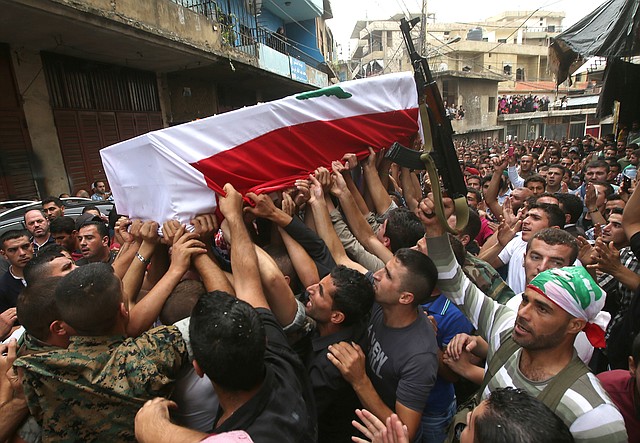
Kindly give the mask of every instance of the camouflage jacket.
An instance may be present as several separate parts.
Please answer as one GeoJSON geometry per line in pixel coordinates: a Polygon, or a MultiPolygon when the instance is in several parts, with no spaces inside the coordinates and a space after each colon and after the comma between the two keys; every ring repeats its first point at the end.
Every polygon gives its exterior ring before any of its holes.
{"type": "Polygon", "coordinates": [[[167,397],[181,368],[188,360],[185,342],[177,328],[163,326],[149,331],[136,338],[126,338],[122,336],[101,337],[73,336],[68,348],[53,350],[21,357],[14,364],[24,369],[24,388],[30,412],[42,427],[43,441],[134,441],[134,416],[146,400],[159,396],[167,397]]]}
{"type": "Polygon", "coordinates": [[[506,283],[494,268],[486,262],[478,258],[467,252],[466,255],[463,270],[467,276],[483,293],[499,303],[504,304],[516,294],[513,291],[506,283]]]}

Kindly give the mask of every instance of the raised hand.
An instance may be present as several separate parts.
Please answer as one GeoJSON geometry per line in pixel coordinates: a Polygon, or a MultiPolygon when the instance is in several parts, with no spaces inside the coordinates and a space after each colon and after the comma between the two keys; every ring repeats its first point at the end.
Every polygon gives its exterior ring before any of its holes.
{"type": "Polygon", "coordinates": [[[595,263],[595,259],[594,255],[595,251],[593,247],[588,240],[581,236],[577,237],[577,242],[579,247],[578,258],[583,265],[586,266],[595,263]]]}
{"type": "Polygon", "coordinates": [[[273,201],[269,196],[265,194],[261,194],[257,195],[254,193],[250,192],[245,195],[254,203],[253,207],[249,206],[245,207],[244,211],[253,215],[258,218],[271,219],[278,210],[273,201]]]}
{"type": "Polygon", "coordinates": [[[446,353],[451,359],[455,360],[459,359],[463,352],[472,352],[476,347],[478,343],[476,336],[472,336],[465,333],[459,333],[452,338],[448,344],[446,348],[446,353]]]}
{"type": "Polygon", "coordinates": [[[234,188],[232,184],[228,183],[222,188],[226,196],[219,195],[218,202],[218,206],[222,214],[227,218],[240,217],[242,218],[243,212],[243,202],[242,195],[234,188]]]}
{"type": "Polygon", "coordinates": [[[346,162],[343,166],[343,167],[349,170],[351,170],[355,169],[358,165],[358,161],[357,156],[353,153],[347,153],[342,157],[342,161],[346,162]]]}
{"type": "Polygon", "coordinates": [[[289,215],[293,217],[296,211],[297,206],[294,201],[288,193],[284,192],[283,191],[282,198],[282,211],[289,215]]]}
{"type": "Polygon", "coordinates": [[[218,229],[218,224],[216,218],[214,214],[208,213],[210,214],[202,214],[195,217],[191,222],[195,229],[194,231],[205,244],[210,245],[212,239],[214,235],[218,229]]]}
{"type": "Polygon", "coordinates": [[[595,243],[594,248],[594,253],[592,257],[595,263],[588,266],[598,271],[609,274],[614,274],[622,265],[620,258],[620,251],[614,246],[613,242],[606,243],[600,238],[598,238],[595,243]]]}
{"type": "Polygon", "coordinates": [[[178,270],[184,273],[188,270],[193,256],[207,253],[206,245],[198,239],[198,234],[186,232],[185,226],[181,226],[175,234],[173,243],[173,247],[171,255],[171,263],[170,267],[178,270]]]}
{"type": "Polygon", "coordinates": [[[6,310],[0,314],[0,338],[4,338],[9,334],[17,319],[17,312],[15,307],[11,307],[6,310]]]}
{"type": "Polygon", "coordinates": [[[515,226],[516,222],[518,221],[518,217],[513,211],[512,200],[509,196],[505,201],[502,208],[503,210],[503,218],[507,225],[511,227],[515,226]]]}
{"type": "Polygon", "coordinates": [[[127,243],[131,243],[134,241],[134,237],[129,233],[128,229],[131,224],[131,220],[127,217],[123,216],[116,221],[115,228],[115,233],[116,241],[121,244],[127,243]]]}
{"type": "Polygon", "coordinates": [[[519,232],[522,225],[522,221],[518,220],[513,227],[509,226],[505,220],[502,216],[501,222],[498,228],[498,232],[497,237],[499,244],[504,247],[514,238],[517,232],[519,232]]]}
{"type": "Polygon", "coordinates": [[[324,201],[324,194],[321,183],[318,181],[314,175],[309,175],[309,179],[311,183],[310,190],[310,194],[311,196],[309,202],[311,203],[314,201],[324,201]]]}
{"type": "Polygon", "coordinates": [[[157,244],[159,240],[158,231],[159,226],[157,222],[151,221],[145,221],[140,228],[139,234],[142,241],[152,244],[157,244]]]}
{"type": "Polygon", "coordinates": [[[295,197],[293,200],[297,208],[300,208],[303,204],[307,203],[310,197],[310,182],[307,180],[296,180],[294,184],[297,190],[295,197]]]}
{"type": "Polygon", "coordinates": [[[332,182],[329,192],[338,198],[341,194],[349,191],[348,187],[343,175],[339,172],[334,169],[334,171],[331,175],[332,182]]]}
{"type": "Polygon", "coordinates": [[[331,177],[330,173],[327,168],[321,167],[315,170],[314,175],[317,180],[320,184],[324,193],[328,192],[330,188],[331,184],[331,177]]]}
{"type": "Polygon", "coordinates": [[[341,342],[330,346],[329,345],[327,357],[341,373],[344,379],[352,385],[356,384],[362,381],[366,375],[365,364],[365,355],[359,345],[354,343],[341,342]]]}
{"type": "MultiPolygon", "coordinates": [[[[435,203],[433,199],[433,194],[429,193],[420,203],[416,211],[416,213],[424,227],[427,237],[438,237],[444,234],[445,230],[440,224],[435,213],[435,203]]],[[[445,211],[444,217],[448,220],[455,210],[453,200],[449,198],[443,198],[443,203],[445,211]]]]}
{"type": "Polygon", "coordinates": [[[162,229],[163,237],[162,242],[169,246],[173,245],[175,235],[177,231],[181,228],[181,224],[176,220],[167,220],[163,225],[162,229]]]}
{"type": "Polygon", "coordinates": [[[586,189],[584,201],[585,205],[588,210],[588,211],[592,211],[596,209],[596,201],[597,199],[596,190],[593,184],[592,183],[588,183],[586,187],[586,189]]]}

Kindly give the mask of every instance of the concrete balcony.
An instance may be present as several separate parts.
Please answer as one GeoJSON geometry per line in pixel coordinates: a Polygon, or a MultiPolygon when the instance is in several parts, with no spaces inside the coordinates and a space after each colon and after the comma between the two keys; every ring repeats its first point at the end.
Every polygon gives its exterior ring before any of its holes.
{"type": "Polygon", "coordinates": [[[264,44],[258,43],[258,63],[260,68],[294,80],[303,83],[319,87],[326,87],[329,83],[327,74],[310,66],[304,61],[289,55],[283,53],[264,44]]]}

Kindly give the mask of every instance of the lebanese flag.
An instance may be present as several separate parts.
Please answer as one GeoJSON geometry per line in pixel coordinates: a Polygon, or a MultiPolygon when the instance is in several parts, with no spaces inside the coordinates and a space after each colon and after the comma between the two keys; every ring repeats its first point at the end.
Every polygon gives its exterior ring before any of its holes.
{"type": "Polygon", "coordinates": [[[418,112],[417,93],[412,74],[407,72],[345,82],[329,87],[249,107],[145,134],[101,150],[102,161],[119,213],[146,220],[154,220],[160,223],[172,218],[186,224],[198,214],[211,212],[216,208],[215,192],[222,193],[223,186],[228,182],[241,192],[270,192],[291,186],[295,180],[305,178],[319,166],[330,167],[332,161],[341,159],[345,153],[355,153],[360,158],[367,156],[369,145],[376,150],[388,147],[395,142],[408,145],[418,130],[418,112]]]}

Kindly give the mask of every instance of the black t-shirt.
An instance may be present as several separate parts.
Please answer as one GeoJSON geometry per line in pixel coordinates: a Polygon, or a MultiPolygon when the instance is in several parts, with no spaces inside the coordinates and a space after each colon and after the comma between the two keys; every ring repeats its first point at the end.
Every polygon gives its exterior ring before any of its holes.
{"type": "Polygon", "coordinates": [[[633,253],[636,257],[640,257],[640,231],[638,232],[637,232],[631,237],[630,242],[630,247],[633,253]]]}
{"type": "Polygon", "coordinates": [[[251,399],[237,410],[222,424],[216,428],[216,424],[222,415],[222,409],[219,410],[214,426],[214,434],[236,430],[244,430],[249,434],[254,442],[267,443],[304,443],[317,441],[317,422],[311,385],[301,361],[289,346],[285,335],[272,313],[266,309],[260,308],[256,310],[262,319],[267,339],[267,346],[265,356],[266,374],[261,388],[251,399]]]}
{"type": "Polygon", "coordinates": [[[318,443],[330,443],[351,442],[351,436],[356,435],[357,431],[351,424],[351,420],[358,420],[354,410],[362,407],[360,402],[352,387],[342,376],[340,372],[327,358],[328,346],[342,341],[358,343],[366,352],[366,325],[352,325],[340,331],[325,337],[321,337],[315,333],[310,341],[304,361],[312,384],[316,405],[318,420],[318,443]]]}
{"type": "Polygon", "coordinates": [[[0,277],[0,313],[1,313],[8,309],[16,306],[18,296],[25,287],[21,279],[15,279],[9,270],[0,277]]]}

